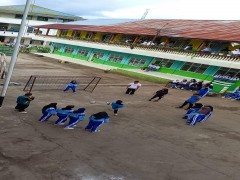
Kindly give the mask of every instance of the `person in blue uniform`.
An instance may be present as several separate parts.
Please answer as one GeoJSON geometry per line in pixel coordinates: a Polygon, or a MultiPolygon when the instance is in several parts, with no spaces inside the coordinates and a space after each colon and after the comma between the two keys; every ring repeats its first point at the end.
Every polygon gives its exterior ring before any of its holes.
{"type": "Polygon", "coordinates": [[[75,107],[73,105],[69,105],[64,108],[58,109],[56,110],[57,112],[58,119],[55,123],[56,125],[63,124],[66,122],[69,115],[69,114],[73,112],[74,110],[71,109],[75,107]]]}
{"type": "Polygon", "coordinates": [[[188,115],[194,112],[196,112],[202,108],[203,106],[203,104],[201,103],[195,103],[193,107],[189,109],[185,115],[184,115],[183,119],[187,119],[188,115]]]}
{"type": "Polygon", "coordinates": [[[187,120],[186,125],[190,125],[191,126],[196,125],[196,123],[202,123],[209,119],[210,115],[211,116],[213,112],[213,107],[211,106],[203,106],[201,109],[196,112],[193,112],[187,115],[187,120]]]}
{"type": "Polygon", "coordinates": [[[194,102],[195,103],[207,95],[212,89],[211,84],[210,85],[209,83],[205,85],[204,88],[203,88],[197,93],[193,94],[193,96],[192,96],[188,99],[180,106],[177,108],[183,108],[185,105],[189,104],[188,108],[187,109],[187,110],[193,107],[194,102]]]}
{"type": "Polygon", "coordinates": [[[43,114],[41,118],[40,117],[39,121],[43,122],[48,120],[51,116],[56,114],[57,104],[58,103],[51,103],[47,105],[42,108],[42,114],[43,114]]]}
{"type": "Polygon", "coordinates": [[[85,129],[86,130],[90,131],[91,132],[97,132],[99,127],[103,124],[109,122],[110,119],[107,113],[105,112],[100,112],[95,114],[94,114],[89,117],[89,122],[85,129]]]}
{"type": "Polygon", "coordinates": [[[123,101],[121,100],[117,100],[116,102],[112,102],[111,106],[112,106],[113,111],[114,109],[114,114],[115,116],[119,115],[117,114],[119,109],[124,107],[123,101]]]}
{"type": "Polygon", "coordinates": [[[69,114],[69,120],[70,118],[68,125],[63,129],[74,129],[74,128],[80,121],[84,121],[85,119],[85,108],[78,108],[80,109],[76,110],[69,114]]]}
{"type": "Polygon", "coordinates": [[[73,92],[76,93],[76,89],[78,85],[78,83],[74,80],[72,80],[66,87],[64,90],[64,92],[66,92],[70,89],[72,89],[73,92]]]}

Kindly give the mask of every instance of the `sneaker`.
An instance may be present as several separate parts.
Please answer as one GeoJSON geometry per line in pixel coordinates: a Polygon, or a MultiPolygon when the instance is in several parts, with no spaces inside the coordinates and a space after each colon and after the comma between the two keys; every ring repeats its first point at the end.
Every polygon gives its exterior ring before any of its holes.
{"type": "Polygon", "coordinates": [[[28,113],[25,111],[19,111],[19,113],[28,113]]]}
{"type": "Polygon", "coordinates": [[[71,127],[70,127],[66,127],[63,129],[75,129],[71,127]]]}
{"type": "Polygon", "coordinates": [[[116,116],[119,114],[114,114],[116,116]]]}

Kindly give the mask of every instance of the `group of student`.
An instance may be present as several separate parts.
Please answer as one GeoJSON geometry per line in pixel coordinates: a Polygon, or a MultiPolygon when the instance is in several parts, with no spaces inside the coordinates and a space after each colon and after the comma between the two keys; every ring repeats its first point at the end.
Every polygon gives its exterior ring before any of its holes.
{"type": "Polygon", "coordinates": [[[183,79],[182,81],[176,80],[173,81],[167,84],[167,87],[172,88],[183,89],[185,90],[198,91],[202,89],[204,85],[204,81],[198,81],[197,83],[196,79],[192,79],[188,81],[187,79],[183,79]]]}
{"type": "MultiPolygon", "coordinates": [[[[63,108],[57,108],[57,103],[50,103],[42,108],[42,116],[39,120],[40,122],[44,122],[49,120],[49,118],[55,115],[59,118],[55,121],[55,125],[65,125],[64,129],[74,129],[74,127],[76,127],[78,123],[85,120],[86,116],[85,112],[86,108],[78,108],[77,110],[73,110],[74,106],[73,105],[69,105],[63,108]]],[[[106,113],[108,112],[102,111],[104,112],[99,112],[91,115],[89,118],[89,122],[85,129],[91,132],[97,132],[99,127],[103,124],[109,122],[110,119],[108,114],[106,113]]],[[[114,115],[117,115],[119,109],[124,107],[124,103],[120,100],[115,101],[117,102],[112,102],[112,108],[114,111],[114,115]]]]}
{"type": "Polygon", "coordinates": [[[219,81],[229,82],[232,83],[237,81],[240,80],[238,77],[233,77],[229,75],[224,75],[218,74],[214,76],[214,80],[219,81]]]}
{"type": "Polygon", "coordinates": [[[239,88],[232,92],[233,93],[228,93],[223,96],[222,98],[226,98],[234,100],[240,100],[240,86],[239,88]]]}
{"type": "MultiPolygon", "coordinates": [[[[55,125],[65,125],[64,129],[74,129],[74,127],[76,127],[78,123],[85,120],[85,116],[86,116],[85,112],[86,108],[78,108],[77,110],[73,110],[74,106],[73,105],[69,105],[63,108],[57,108],[57,103],[50,103],[42,108],[42,117],[38,120],[41,122],[45,122],[49,120],[49,118],[53,116],[53,115],[57,115],[58,119],[55,121],[55,125]],[[69,121],[68,122],[68,123],[65,122],[69,121]]],[[[109,121],[109,117],[107,113],[105,112],[99,112],[95,114],[92,114],[89,118],[89,122],[85,129],[91,132],[97,132],[99,127],[104,123],[108,122],[109,121]]]]}
{"type": "MultiPolygon", "coordinates": [[[[59,118],[55,121],[55,125],[64,125],[64,129],[74,129],[77,125],[77,124],[86,119],[85,108],[79,108],[75,110],[73,105],[69,105],[63,108],[57,108],[57,103],[52,103],[45,105],[42,109],[42,116],[38,121],[43,122],[50,120],[48,119],[55,115],[59,118]]],[[[201,88],[197,93],[195,93],[189,98],[180,106],[177,108],[182,108],[188,104],[189,104],[187,110],[189,111],[185,114],[184,119],[187,119],[187,125],[194,125],[198,122],[203,122],[207,120],[211,115],[213,110],[212,106],[204,106],[200,103],[196,103],[201,99],[208,94],[208,93],[212,88],[210,82],[201,88]]],[[[97,132],[99,127],[103,124],[109,122],[110,118],[106,111],[102,111],[91,115],[89,118],[89,122],[85,129],[91,132],[97,132]]],[[[34,98],[31,93],[27,93],[23,96],[19,96],[17,100],[17,106],[14,108],[21,112],[26,113],[25,109],[29,106],[30,102],[35,99],[34,98]]],[[[133,95],[137,89],[141,87],[140,81],[135,81],[127,85],[126,94],[133,95]]],[[[156,99],[154,102],[158,102],[161,98],[168,94],[168,88],[164,88],[155,92],[153,97],[150,98],[149,101],[156,99]]],[[[117,116],[119,109],[124,107],[123,100],[118,100],[111,103],[112,108],[115,116],[117,116]]],[[[64,93],[70,89],[76,94],[77,81],[71,81],[64,90],[64,93]]],[[[176,86],[181,84],[174,83],[176,86]]],[[[196,83],[193,80],[189,82],[196,83]]]]}

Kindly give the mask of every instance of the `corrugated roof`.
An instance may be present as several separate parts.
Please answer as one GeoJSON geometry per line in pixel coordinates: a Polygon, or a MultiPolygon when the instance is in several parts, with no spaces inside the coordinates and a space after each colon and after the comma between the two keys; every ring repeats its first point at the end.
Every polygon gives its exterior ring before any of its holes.
{"type": "MultiPolygon", "coordinates": [[[[82,18],[79,17],[74,15],[61,12],[57,11],[42,7],[34,5],[31,5],[29,12],[29,15],[41,16],[52,17],[65,18],[77,20],[82,18]]],[[[23,14],[25,6],[26,5],[15,5],[13,6],[0,6],[0,12],[6,13],[23,14]]]]}
{"type": "Polygon", "coordinates": [[[180,37],[196,39],[218,40],[227,41],[240,42],[240,21],[238,20],[228,21],[230,20],[167,20],[151,19],[149,20],[140,20],[132,22],[121,23],[113,25],[107,26],[95,26],[79,25],[57,24],[48,25],[42,26],[38,26],[38,27],[54,29],[64,29],[84,31],[100,32],[111,33],[134,34],[143,35],[156,35],[157,31],[160,30],[160,36],[176,37],[180,37]]]}
{"type": "Polygon", "coordinates": [[[71,22],[66,23],[64,24],[79,25],[93,25],[97,26],[108,25],[114,25],[116,24],[129,22],[136,21],[136,19],[90,19],[86,20],[83,20],[71,22]]]}

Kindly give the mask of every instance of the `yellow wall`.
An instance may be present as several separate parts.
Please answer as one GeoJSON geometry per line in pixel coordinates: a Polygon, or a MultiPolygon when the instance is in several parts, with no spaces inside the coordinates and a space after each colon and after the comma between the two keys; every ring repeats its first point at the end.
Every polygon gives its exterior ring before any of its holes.
{"type": "Polygon", "coordinates": [[[118,41],[122,38],[122,34],[119,34],[115,35],[115,36],[113,40],[114,41],[118,41]]]}
{"type": "Polygon", "coordinates": [[[234,47],[230,44],[228,47],[228,48],[230,51],[240,48],[240,45],[234,46],[234,47]]]}
{"type": "Polygon", "coordinates": [[[98,32],[95,34],[94,40],[100,40],[102,38],[103,34],[98,32]]]}
{"type": "Polygon", "coordinates": [[[80,37],[83,38],[85,38],[87,34],[87,32],[85,31],[81,31],[80,37]]]}
{"type": "Polygon", "coordinates": [[[168,38],[166,37],[162,37],[160,41],[163,42],[168,42],[168,38]]]}
{"type": "Polygon", "coordinates": [[[191,40],[189,44],[192,44],[193,45],[193,49],[196,50],[197,50],[202,43],[203,43],[203,40],[200,40],[195,39],[191,40]]]}
{"type": "Polygon", "coordinates": [[[72,30],[68,30],[66,37],[67,35],[67,37],[71,37],[73,32],[72,30]]]}

